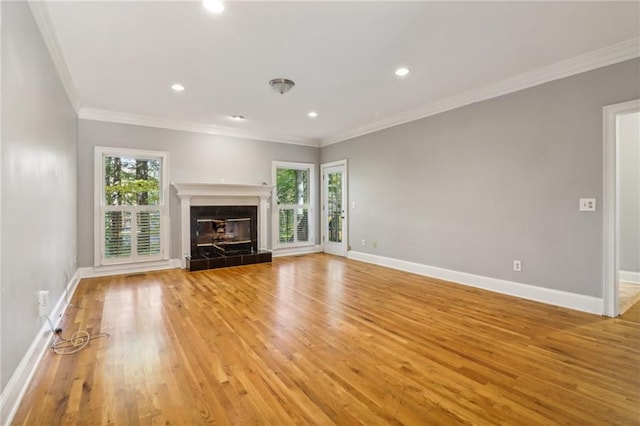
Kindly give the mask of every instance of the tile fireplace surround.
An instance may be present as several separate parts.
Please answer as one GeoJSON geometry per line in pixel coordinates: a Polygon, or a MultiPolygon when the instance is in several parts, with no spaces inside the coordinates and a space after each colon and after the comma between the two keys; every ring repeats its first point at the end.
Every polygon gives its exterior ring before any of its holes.
{"type": "MultiPolygon", "coordinates": [[[[190,270],[207,269],[220,266],[220,260],[212,261],[210,267],[206,260],[199,262],[190,262],[191,252],[191,206],[256,206],[258,211],[257,218],[258,253],[262,254],[261,261],[270,260],[272,255],[267,249],[267,211],[269,207],[269,200],[273,187],[268,185],[223,184],[211,183],[171,183],[176,188],[181,204],[181,226],[180,230],[181,250],[180,262],[182,268],[190,267],[190,270]]],[[[234,266],[249,263],[255,263],[252,257],[247,257],[246,262],[240,257],[228,260],[227,266],[234,266]]]]}

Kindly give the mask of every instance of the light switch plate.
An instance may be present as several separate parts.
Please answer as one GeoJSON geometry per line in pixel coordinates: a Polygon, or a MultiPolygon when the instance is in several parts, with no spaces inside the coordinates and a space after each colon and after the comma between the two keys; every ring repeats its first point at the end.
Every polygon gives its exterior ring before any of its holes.
{"type": "Polygon", "coordinates": [[[596,199],[594,198],[581,198],[579,201],[579,210],[582,211],[588,212],[592,212],[596,211],[596,199]]]}

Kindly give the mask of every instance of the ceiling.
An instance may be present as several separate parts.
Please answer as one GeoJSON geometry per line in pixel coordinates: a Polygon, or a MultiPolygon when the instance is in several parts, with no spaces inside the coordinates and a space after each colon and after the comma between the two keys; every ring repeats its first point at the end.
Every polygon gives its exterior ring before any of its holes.
{"type": "Polygon", "coordinates": [[[31,4],[51,51],[58,55],[57,65],[75,99],[80,117],[180,128],[268,140],[320,146],[472,102],[523,87],[571,73],[561,66],[573,58],[593,58],[592,52],[624,44],[627,56],[640,57],[640,2],[498,2],[300,1],[274,2],[226,1],[223,14],[211,14],[197,1],[163,2],[73,2],[31,4]],[[283,96],[270,89],[268,80],[282,77],[294,80],[295,87],[283,96]],[[393,73],[400,65],[411,69],[402,79],[393,73]],[[169,87],[179,81],[186,89],[178,94],[169,87]],[[241,114],[247,118],[237,123],[229,116],[241,114]],[[313,120],[306,115],[312,110],[319,114],[313,120]]]}

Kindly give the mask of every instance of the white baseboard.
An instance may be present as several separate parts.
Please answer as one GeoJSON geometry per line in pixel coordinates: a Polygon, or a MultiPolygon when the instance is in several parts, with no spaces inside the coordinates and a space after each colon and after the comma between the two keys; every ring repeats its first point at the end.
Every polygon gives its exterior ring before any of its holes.
{"type": "Polygon", "coordinates": [[[272,250],[272,257],[277,257],[298,255],[316,253],[322,251],[322,245],[315,245],[313,246],[309,246],[290,248],[276,249],[272,250]]]}
{"type": "Polygon", "coordinates": [[[85,267],[79,268],[79,279],[106,276],[127,274],[147,272],[160,270],[181,268],[181,264],[179,259],[171,259],[165,260],[130,264],[124,264],[90,267],[85,267]]]}
{"type": "MultiPolygon", "coordinates": [[[[52,338],[52,333],[49,325],[46,319],[42,319],[43,325],[37,333],[32,343],[25,354],[0,395],[0,418],[3,426],[8,426],[12,421],[42,358],[50,346],[52,338]]],[[[77,288],[80,279],[79,271],[77,269],[49,315],[54,328],[57,327],[67,305],[66,301],[71,299],[77,288]]]]}
{"type": "Polygon", "coordinates": [[[604,307],[603,300],[599,298],[572,293],[504,280],[467,273],[406,261],[353,251],[348,251],[348,258],[417,274],[436,278],[461,284],[544,303],[595,314],[602,315],[604,307]]]}
{"type": "Polygon", "coordinates": [[[619,280],[622,281],[635,284],[640,284],[640,272],[624,271],[619,271],[619,280]]]}

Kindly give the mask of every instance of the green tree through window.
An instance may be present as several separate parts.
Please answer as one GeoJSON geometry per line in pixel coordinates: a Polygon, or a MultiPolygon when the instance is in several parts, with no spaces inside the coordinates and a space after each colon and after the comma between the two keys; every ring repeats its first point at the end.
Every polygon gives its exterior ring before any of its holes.
{"type": "Polygon", "coordinates": [[[142,260],[151,256],[159,256],[162,252],[161,230],[162,214],[162,189],[161,185],[162,161],[157,158],[140,158],[125,156],[103,155],[103,220],[104,227],[102,251],[102,257],[107,260],[142,260]]]}
{"type": "Polygon", "coordinates": [[[312,242],[309,226],[311,206],[311,168],[305,165],[298,167],[277,166],[275,170],[276,184],[276,210],[278,225],[278,244],[282,245],[312,242]]]}

